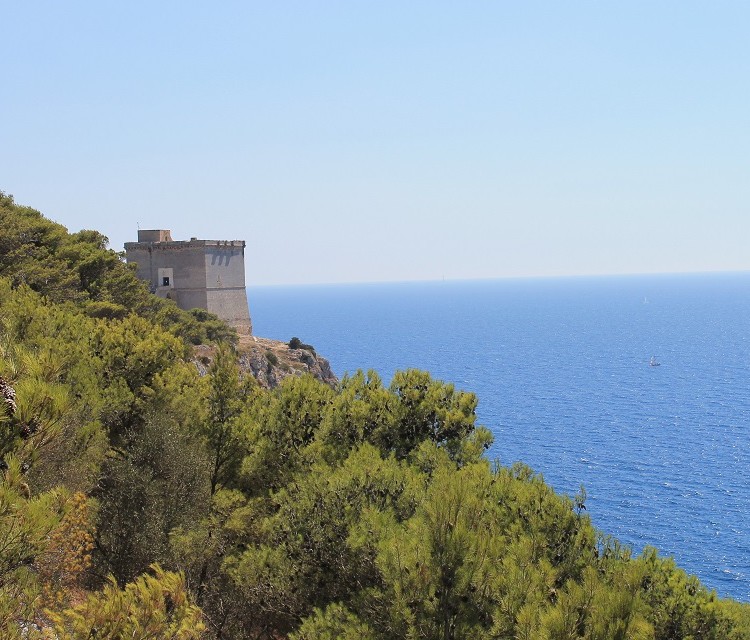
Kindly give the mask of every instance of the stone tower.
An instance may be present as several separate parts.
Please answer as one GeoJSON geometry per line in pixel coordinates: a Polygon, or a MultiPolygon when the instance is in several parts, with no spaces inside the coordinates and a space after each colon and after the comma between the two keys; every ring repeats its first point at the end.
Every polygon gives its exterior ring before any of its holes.
{"type": "Polygon", "coordinates": [[[252,329],[245,284],[244,253],[245,241],[235,240],[227,241],[200,240],[193,238],[188,241],[173,241],[169,230],[138,230],[138,242],[125,243],[126,258],[128,263],[136,263],[138,277],[148,282],[156,295],[174,300],[179,307],[186,310],[197,308],[205,309],[224,320],[242,334],[251,334],[252,329]]]}

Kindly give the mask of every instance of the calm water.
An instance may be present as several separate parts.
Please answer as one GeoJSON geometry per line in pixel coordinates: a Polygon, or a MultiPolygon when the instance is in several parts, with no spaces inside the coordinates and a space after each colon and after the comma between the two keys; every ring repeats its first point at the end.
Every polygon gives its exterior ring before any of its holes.
{"type": "Polygon", "coordinates": [[[388,382],[395,370],[411,367],[427,369],[436,377],[477,393],[479,421],[493,431],[496,441],[488,456],[507,464],[520,460],[531,466],[559,491],[573,495],[583,483],[588,493],[588,511],[597,527],[638,550],[652,544],[721,595],[750,600],[750,274],[662,276],[298,287],[249,288],[249,299],[256,334],[288,341],[294,335],[315,346],[338,375],[372,367],[388,382]],[[662,366],[648,366],[653,354],[662,366]]]}

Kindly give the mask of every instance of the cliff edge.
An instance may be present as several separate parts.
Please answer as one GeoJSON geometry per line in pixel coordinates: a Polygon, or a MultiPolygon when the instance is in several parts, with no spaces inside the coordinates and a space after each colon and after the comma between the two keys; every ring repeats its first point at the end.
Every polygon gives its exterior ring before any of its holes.
{"type": "MultiPolygon", "coordinates": [[[[240,335],[238,344],[239,364],[242,370],[254,376],[262,387],[270,389],[277,387],[286,377],[299,376],[308,373],[332,387],[338,385],[338,379],[332,371],[328,360],[317,354],[311,346],[302,344],[297,348],[293,348],[287,343],[271,339],[254,336],[240,335]]],[[[202,375],[206,373],[216,351],[215,347],[199,345],[194,348],[194,361],[202,375]]]]}

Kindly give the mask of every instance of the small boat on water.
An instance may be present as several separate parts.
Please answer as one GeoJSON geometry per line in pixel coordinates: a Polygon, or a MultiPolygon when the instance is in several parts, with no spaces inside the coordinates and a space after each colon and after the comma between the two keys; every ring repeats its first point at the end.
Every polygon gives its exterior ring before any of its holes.
{"type": "Polygon", "coordinates": [[[649,363],[651,367],[661,366],[660,365],[661,363],[657,361],[655,356],[652,356],[649,363]]]}

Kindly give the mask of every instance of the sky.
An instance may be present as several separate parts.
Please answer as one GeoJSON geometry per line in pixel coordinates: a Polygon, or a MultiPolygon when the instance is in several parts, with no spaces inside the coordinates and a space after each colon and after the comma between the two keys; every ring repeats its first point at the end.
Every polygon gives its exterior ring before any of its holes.
{"type": "Polygon", "coordinates": [[[0,189],[74,231],[91,227],[107,235],[114,250],[137,238],[137,229],[170,228],[174,239],[245,239],[247,284],[260,285],[739,270],[750,270],[750,37],[750,2],[647,1],[643,2],[380,1],[220,2],[0,2],[3,27],[0,42],[0,189]]]}

